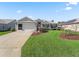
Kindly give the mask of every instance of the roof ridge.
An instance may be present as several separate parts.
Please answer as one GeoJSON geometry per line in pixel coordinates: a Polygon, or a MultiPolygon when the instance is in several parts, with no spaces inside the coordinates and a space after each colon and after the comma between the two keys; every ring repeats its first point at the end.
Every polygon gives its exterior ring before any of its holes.
{"type": "Polygon", "coordinates": [[[32,19],[26,16],[26,17],[21,18],[19,21],[34,21],[32,19]]]}

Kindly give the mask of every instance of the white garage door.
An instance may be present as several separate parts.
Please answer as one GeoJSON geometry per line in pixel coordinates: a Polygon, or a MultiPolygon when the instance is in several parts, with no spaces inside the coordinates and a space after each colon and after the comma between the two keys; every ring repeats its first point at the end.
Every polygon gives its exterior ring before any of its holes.
{"type": "Polygon", "coordinates": [[[22,29],[25,30],[31,29],[36,30],[36,28],[35,23],[31,22],[26,22],[28,23],[23,23],[22,25],[22,29]]]}

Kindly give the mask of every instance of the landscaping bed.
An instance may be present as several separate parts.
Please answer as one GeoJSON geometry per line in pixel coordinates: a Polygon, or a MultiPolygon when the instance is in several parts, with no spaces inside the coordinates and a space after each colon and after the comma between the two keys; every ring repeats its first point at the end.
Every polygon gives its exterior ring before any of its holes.
{"type": "Polygon", "coordinates": [[[46,29],[42,28],[40,31],[36,31],[32,33],[32,37],[34,35],[37,35],[48,32],[48,29],[46,29]]]}
{"type": "Polygon", "coordinates": [[[75,35],[71,34],[73,35],[69,34],[62,33],[60,36],[62,39],[74,40],[79,40],[79,35],[75,35]]]}
{"type": "Polygon", "coordinates": [[[73,40],[79,40],[79,32],[74,31],[70,30],[64,30],[63,33],[60,34],[60,36],[62,39],[73,40]]]}
{"type": "Polygon", "coordinates": [[[32,33],[32,37],[34,35],[38,35],[42,33],[40,32],[36,31],[32,33]]]}

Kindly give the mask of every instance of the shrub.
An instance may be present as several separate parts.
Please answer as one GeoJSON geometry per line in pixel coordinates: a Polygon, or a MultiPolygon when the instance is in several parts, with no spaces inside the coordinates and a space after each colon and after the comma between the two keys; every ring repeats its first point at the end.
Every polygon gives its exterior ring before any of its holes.
{"type": "Polygon", "coordinates": [[[7,31],[13,31],[11,32],[16,31],[14,27],[12,30],[11,26],[10,29],[9,27],[7,31]]]}
{"type": "Polygon", "coordinates": [[[11,31],[13,32],[17,30],[13,29],[11,31]]]}
{"type": "Polygon", "coordinates": [[[41,28],[41,32],[48,32],[48,29],[44,28],[41,28]]]}
{"type": "Polygon", "coordinates": [[[11,29],[11,27],[6,30],[6,31],[10,31],[11,29]]]}
{"type": "Polygon", "coordinates": [[[78,35],[78,33],[74,31],[70,30],[65,30],[65,34],[72,35],[78,35]]]}

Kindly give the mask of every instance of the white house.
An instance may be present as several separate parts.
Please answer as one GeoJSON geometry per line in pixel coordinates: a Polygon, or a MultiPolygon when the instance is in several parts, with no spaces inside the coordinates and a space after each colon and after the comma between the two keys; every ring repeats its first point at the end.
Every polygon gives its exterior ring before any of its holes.
{"type": "Polygon", "coordinates": [[[27,17],[25,17],[21,19],[17,22],[18,28],[16,29],[21,30],[31,30],[29,29],[33,30],[36,30],[36,22],[31,19],[27,17]]]}

